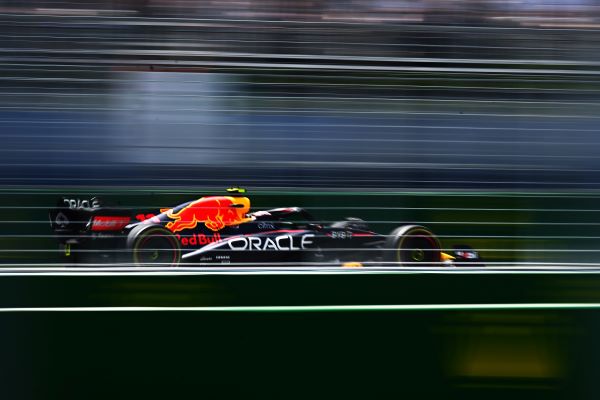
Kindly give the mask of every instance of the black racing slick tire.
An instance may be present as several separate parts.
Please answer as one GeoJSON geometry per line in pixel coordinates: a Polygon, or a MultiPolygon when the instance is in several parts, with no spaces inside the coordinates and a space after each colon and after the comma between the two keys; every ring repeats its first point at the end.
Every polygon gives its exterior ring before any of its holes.
{"type": "Polygon", "coordinates": [[[181,260],[181,247],[178,239],[171,231],[159,225],[150,225],[140,224],[133,228],[128,235],[127,240],[127,247],[131,252],[133,265],[139,267],[145,266],[152,267],[177,267],[181,260]]]}
{"type": "Polygon", "coordinates": [[[428,229],[422,226],[416,225],[405,225],[399,227],[390,233],[386,241],[384,252],[384,260],[391,262],[392,266],[398,265],[404,267],[424,267],[439,266],[441,261],[441,244],[435,235],[428,229]]]}

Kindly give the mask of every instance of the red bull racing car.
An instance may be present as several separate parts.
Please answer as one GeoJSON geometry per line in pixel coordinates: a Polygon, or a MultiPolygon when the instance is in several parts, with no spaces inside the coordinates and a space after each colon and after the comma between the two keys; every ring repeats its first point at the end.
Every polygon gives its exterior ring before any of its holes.
{"type": "Polygon", "coordinates": [[[481,265],[479,254],[467,246],[458,246],[450,253],[444,252],[438,239],[428,228],[417,225],[402,225],[386,235],[373,232],[363,220],[352,218],[328,224],[319,223],[305,209],[294,207],[280,208],[251,212],[249,198],[244,195],[245,189],[228,189],[227,195],[205,196],[168,209],[160,209],[153,213],[139,212],[107,206],[99,199],[60,198],[58,206],[49,213],[52,228],[59,242],[62,253],[70,263],[85,264],[116,264],[171,267],[190,265],[325,264],[349,266],[361,266],[365,263],[392,266],[440,266],[481,265]]]}

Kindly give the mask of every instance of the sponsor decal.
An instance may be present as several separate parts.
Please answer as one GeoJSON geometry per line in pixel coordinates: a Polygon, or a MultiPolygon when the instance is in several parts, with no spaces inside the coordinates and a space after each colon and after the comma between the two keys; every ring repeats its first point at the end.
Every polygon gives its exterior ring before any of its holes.
{"type": "Polygon", "coordinates": [[[333,231],[330,233],[330,237],[331,237],[334,239],[351,239],[353,235],[353,233],[349,231],[333,231]]]}
{"type": "Polygon", "coordinates": [[[274,225],[271,223],[261,222],[257,224],[258,228],[259,229],[270,230],[274,230],[276,229],[274,225]]]}
{"type": "Polygon", "coordinates": [[[96,198],[89,199],[84,199],[74,198],[76,199],[63,198],[63,202],[65,206],[71,209],[93,210],[101,207],[100,201],[96,198]]]}
{"type": "Polygon", "coordinates": [[[110,216],[96,216],[93,218],[91,230],[94,231],[113,231],[120,230],[130,223],[130,217],[110,216]]]}
{"type": "Polygon", "coordinates": [[[478,257],[478,253],[475,251],[455,251],[455,255],[460,258],[467,259],[477,259],[478,257]]]}
{"type": "Polygon", "coordinates": [[[244,236],[234,238],[228,241],[228,245],[231,250],[239,251],[250,250],[269,251],[267,250],[282,251],[293,251],[305,249],[315,242],[311,240],[316,236],[313,234],[306,234],[301,236],[281,235],[272,237],[244,236]]]}
{"type": "Polygon", "coordinates": [[[215,260],[221,262],[221,264],[229,264],[231,263],[230,256],[228,255],[217,255],[216,257],[215,255],[215,260]]]}
{"type": "Polygon", "coordinates": [[[198,234],[194,234],[190,235],[184,235],[184,236],[177,234],[176,236],[180,242],[182,246],[201,246],[221,240],[221,236],[218,232],[212,235],[198,234]]]}
{"type": "Polygon", "coordinates": [[[245,222],[251,221],[254,219],[246,216],[250,208],[250,200],[245,197],[215,196],[208,196],[192,202],[177,212],[173,212],[173,210],[161,210],[161,212],[165,212],[168,217],[175,220],[166,224],[166,228],[175,233],[187,229],[194,229],[198,223],[202,223],[209,229],[216,232],[227,226],[235,226],[245,222]]]}

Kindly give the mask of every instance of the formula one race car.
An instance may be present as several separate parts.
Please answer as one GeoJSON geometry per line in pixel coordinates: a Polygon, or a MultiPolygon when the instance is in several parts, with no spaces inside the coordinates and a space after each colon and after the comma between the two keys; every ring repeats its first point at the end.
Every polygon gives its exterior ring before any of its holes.
{"type": "Polygon", "coordinates": [[[138,266],[169,266],[209,264],[251,265],[288,264],[332,264],[361,267],[364,262],[393,266],[440,266],[481,265],[479,254],[467,246],[456,246],[452,254],[444,253],[438,238],[427,228],[417,225],[402,225],[386,235],[375,233],[361,219],[351,218],[326,225],[318,222],[304,209],[293,207],[250,212],[250,199],[244,196],[245,189],[231,188],[226,195],[201,197],[169,209],[158,210],[154,213],[138,212],[106,206],[100,199],[61,198],[57,207],[49,211],[50,221],[63,253],[71,263],[96,264],[114,263],[138,266]]]}

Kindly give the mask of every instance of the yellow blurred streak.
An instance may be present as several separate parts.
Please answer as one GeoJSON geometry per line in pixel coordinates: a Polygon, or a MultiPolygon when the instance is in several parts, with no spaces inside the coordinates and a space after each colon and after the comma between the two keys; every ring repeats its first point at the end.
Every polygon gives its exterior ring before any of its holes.
{"type": "Polygon", "coordinates": [[[568,363],[566,349],[561,345],[565,336],[573,333],[561,327],[563,320],[557,315],[532,316],[520,314],[488,314],[481,318],[454,318],[444,333],[448,341],[447,365],[449,376],[474,379],[487,378],[507,379],[505,378],[544,380],[554,380],[565,376],[568,363]]]}

